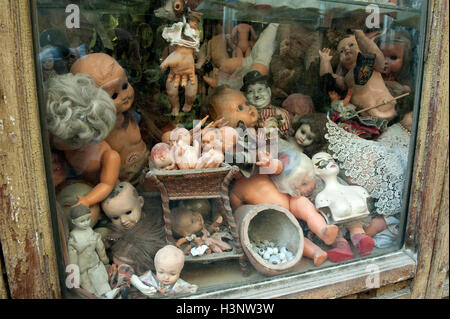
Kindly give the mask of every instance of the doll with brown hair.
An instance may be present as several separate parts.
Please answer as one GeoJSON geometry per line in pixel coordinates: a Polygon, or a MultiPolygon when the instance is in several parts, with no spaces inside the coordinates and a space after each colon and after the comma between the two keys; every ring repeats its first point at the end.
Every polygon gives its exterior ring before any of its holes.
{"type": "Polygon", "coordinates": [[[129,182],[120,182],[114,189],[108,197],[101,204],[103,210],[111,221],[110,232],[107,237],[112,241],[111,251],[113,256],[113,263],[118,265],[127,264],[131,266],[138,276],[149,269],[154,270],[154,257],[157,251],[166,244],[161,204],[158,200],[153,199],[144,203],[144,198],[140,196],[134,187],[129,182]]]}
{"type": "Polygon", "coordinates": [[[293,127],[295,131],[294,137],[295,141],[302,149],[302,150],[306,155],[311,156],[320,151],[326,150],[328,145],[325,135],[327,131],[326,125],[328,121],[326,114],[317,112],[315,113],[310,113],[303,116],[299,121],[295,123],[293,127]]]}
{"type": "Polygon", "coordinates": [[[114,127],[116,120],[114,104],[111,98],[102,89],[98,89],[90,75],[80,74],[57,75],[49,80],[46,108],[46,118],[52,146],[56,149],[64,152],[65,157],[74,170],[95,187],[87,194],[83,196],[77,196],[78,200],[77,204],[81,204],[89,207],[105,199],[114,187],[119,175],[120,161],[119,154],[104,140],[114,127]]]}
{"type": "Polygon", "coordinates": [[[114,58],[106,54],[100,53],[91,53],[77,60],[73,65],[70,73],[77,74],[81,73],[90,75],[94,80],[96,85],[104,90],[113,99],[116,111],[117,118],[113,129],[105,140],[120,156],[120,167],[119,180],[126,181],[136,184],[143,168],[147,164],[149,153],[146,145],[142,139],[138,123],[128,111],[132,105],[134,100],[134,89],[129,83],[125,71],[114,58]]]}
{"type": "Polygon", "coordinates": [[[382,73],[385,65],[384,55],[372,39],[361,30],[355,30],[354,35],[350,35],[342,39],[339,43],[337,49],[340,61],[336,72],[333,71],[331,63],[332,56],[330,48],[325,48],[319,51],[320,57],[320,75],[331,74],[336,80],[337,86],[342,90],[353,89],[351,103],[361,110],[365,110],[361,115],[374,117],[386,120],[391,120],[396,116],[395,101],[386,86],[382,77],[382,73]]]}

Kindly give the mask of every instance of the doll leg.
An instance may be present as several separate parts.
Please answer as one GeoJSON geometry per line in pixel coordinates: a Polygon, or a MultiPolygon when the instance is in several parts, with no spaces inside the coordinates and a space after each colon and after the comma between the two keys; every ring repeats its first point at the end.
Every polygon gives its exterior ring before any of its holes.
{"type": "Polygon", "coordinates": [[[290,211],[295,217],[305,221],[308,225],[312,232],[316,234],[325,244],[330,245],[335,241],[338,233],[338,227],[335,225],[328,225],[325,220],[317,211],[315,207],[310,200],[303,196],[297,197],[290,197],[290,211]]]}
{"type": "Polygon", "coordinates": [[[180,107],[179,101],[178,90],[178,86],[173,85],[172,82],[171,82],[167,80],[166,83],[166,91],[168,98],[169,101],[172,106],[172,115],[178,115],[180,107]]]}
{"type": "Polygon", "coordinates": [[[196,98],[198,89],[198,85],[197,76],[195,76],[195,84],[191,84],[190,81],[185,88],[185,102],[182,111],[185,112],[189,112],[192,108],[194,102],[196,98]]]}
{"type": "Polygon", "coordinates": [[[354,255],[351,249],[349,244],[345,238],[341,236],[338,238],[333,245],[333,249],[328,250],[328,259],[333,262],[340,262],[353,259],[354,255]]]}
{"type": "Polygon", "coordinates": [[[358,252],[361,256],[365,256],[370,254],[374,247],[374,241],[371,237],[366,234],[363,228],[362,223],[358,222],[356,222],[349,225],[347,227],[350,233],[351,239],[352,242],[358,252]]]}
{"type": "Polygon", "coordinates": [[[369,225],[368,226],[364,228],[366,234],[371,237],[375,236],[376,234],[381,232],[387,229],[386,221],[385,220],[383,216],[379,216],[379,217],[372,218],[369,225]]]}
{"type": "Polygon", "coordinates": [[[315,266],[320,266],[327,258],[327,253],[320,248],[320,247],[316,245],[311,241],[307,238],[305,238],[304,241],[304,245],[303,256],[313,260],[315,266]]]}

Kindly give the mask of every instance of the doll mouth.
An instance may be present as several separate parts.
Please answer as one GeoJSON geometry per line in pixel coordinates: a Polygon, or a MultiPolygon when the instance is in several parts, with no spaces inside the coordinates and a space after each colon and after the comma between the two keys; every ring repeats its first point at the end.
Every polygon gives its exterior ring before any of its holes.
{"type": "Polygon", "coordinates": [[[302,145],[304,142],[303,140],[298,138],[297,141],[298,144],[302,145]]]}

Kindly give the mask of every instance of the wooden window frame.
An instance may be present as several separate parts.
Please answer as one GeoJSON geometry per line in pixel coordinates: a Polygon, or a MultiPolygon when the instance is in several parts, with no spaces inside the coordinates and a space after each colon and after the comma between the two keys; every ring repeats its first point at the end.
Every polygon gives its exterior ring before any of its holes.
{"type": "MultiPolygon", "coordinates": [[[[448,295],[448,237],[449,207],[448,203],[449,185],[448,125],[449,121],[448,86],[448,41],[442,41],[449,33],[447,0],[429,0],[428,5],[427,31],[425,40],[424,61],[420,107],[417,123],[417,134],[409,198],[408,216],[404,246],[401,250],[376,257],[361,259],[348,263],[287,276],[270,278],[263,282],[192,296],[192,298],[338,298],[367,290],[367,266],[374,263],[379,267],[382,286],[414,278],[407,289],[407,296],[414,298],[441,298],[448,295]]],[[[62,298],[60,275],[64,275],[58,247],[55,243],[56,225],[52,218],[51,205],[54,195],[49,191],[46,171],[50,165],[44,150],[46,137],[41,131],[32,31],[31,6],[29,0],[3,0],[0,12],[0,42],[2,46],[0,58],[0,245],[0,298],[62,298]]]]}

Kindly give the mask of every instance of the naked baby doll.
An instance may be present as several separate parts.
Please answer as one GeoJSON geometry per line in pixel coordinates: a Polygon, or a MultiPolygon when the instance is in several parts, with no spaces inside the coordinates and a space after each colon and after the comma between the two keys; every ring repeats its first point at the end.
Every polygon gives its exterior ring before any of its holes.
{"type": "Polygon", "coordinates": [[[336,72],[332,71],[330,49],[326,48],[319,51],[320,57],[320,75],[331,74],[336,80],[337,86],[342,90],[353,89],[351,103],[361,110],[366,110],[361,114],[367,116],[367,115],[386,120],[390,120],[394,118],[396,114],[394,97],[390,93],[385,84],[381,74],[384,69],[384,56],[376,44],[361,30],[355,30],[354,34],[344,38],[339,43],[337,48],[339,55],[340,62],[336,72]]]}
{"type": "Polygon", "coordinates": [[[166,244],[163,219],[162,214],[161,203],[157,201],[147,201],[144,207],[144,198],[138,194],[133,185],[127,182],[120,182],[114,189],[108,197],[102,202],[101,207],[107,216],[111,221],[110,232],[106,238],[112,241],[111,250],[113,257],[113,263],[117,265],[126,264],[130,265],[138,275],[139,275],[150,269],[154,270],[154,257],[157,251],[166,244]]]}
{"type": "Polygon", "coordinates": [[[172,229],[175,235],[178,239],[176,246],[180,248],[185,244],[188,245],[183,247],[184,254],[195,256],[202,255],[206,252],[208,254],[212,252],[219,253],[233,249],[230,245],[223,241],[219,238],[215,238],[214,235],[210,236],[222,222],[224,220],[220,215],[206,230],[204,220],[201,213],[192,211],[185,207],[180,206],[171,210],[172,229]]]}
{"type": "Polygon", "coordinates": [[[77,204],[81,204],[88,207],[92,206],[106,198],[113,188],[118,178],[120,166],[120,158],[118,153],[104,140],[114,127],[116,119],[114,104],[110,97],[102,90],[97,87],[90,75],[80,74],[66,74],[56,76],[50,79],[48,85],[48,93],[46,107],[46,118],[52,146],[56,149],[64,152],[65,158],[75,171],[83,177],[83,179],[95,186],[89,193],[83,196],[77,196],[78,200],[77,204]]]}
{"type": "Polygon", "coordinates": [[[136,184],[142,170],[147,163],[149,155],[147,147],[142,138],[138,123],[128,111],[132,105],[134,100],[134,89],[129,83],[125,72],[115,59],[106,54],[100,53],[91,53],[77,60],[73,65],[70,72],[74,74],[83,73],[92,76],[97,86],[105,90],[114,101],[117,118],[114,128],[105,140],[112,148],[120,154],[120,169],[119,180],[126,181],[136,184]]]}
{"type": "MultiPolygon", "coordinates": [[[[305,196],[309,196],[315,188],[313,166],[311,161],[307,156],[300,152],[291,150],[279,154],[280,161],[283,163],[283,169],[281,173],[272,175],[258,174],[246,179],[241,179],[237,180],[230,192],[230,199],[233,210],[245,204],[256,205],[264,203],[271,203],[280,205],[288,210],[297,218],[305,221],[312,232],[316,234],[325,244],[329,245],[334,242],[338,233],[338,227],[334,225],[327,225],[323,217],[319,214],[311,201],[305,196]]],[[[327,259],[327,253],[308,239],[305,238],[304,255],[308,258],[312,259],[317,267],[327,259]]]]}

